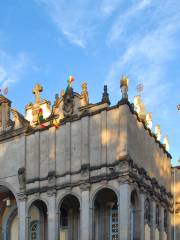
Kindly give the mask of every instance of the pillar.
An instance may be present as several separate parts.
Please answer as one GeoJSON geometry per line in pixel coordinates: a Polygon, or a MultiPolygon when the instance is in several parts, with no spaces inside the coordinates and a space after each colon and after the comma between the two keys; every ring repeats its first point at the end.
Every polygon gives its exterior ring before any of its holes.
{"type": "Polygon", "coordinates": [[[140,229],[141,233],[140,235],[140,239],[143,240],[145,239],[145,230],[144,232],[145,228],[144,213],[145,196],[143,192],[141,192],[140,195],[140,229]]]}
{"type": "Polygon", "coordinates": [[[155,200],[152,200],[152,214],[151,219],[152,223],[151,232],[151,240],[155,240],[155,236],[156,222],[156,204],[155,200]]]}
{"type": "Polygon", "coordinates": [[[168,223],[167,230],[167,239],[170,240],[171,240],[171,235],[172,237],[171,232],[172,228],[171,223],[171,214],[169,210],[168,211],[168,216],[167,225],[168,223]]]}
{"type": "Polygon", "coordinates": [[[160,210],[160,240],[164,240],[164,209],[161,205],[160,210]]]}
{"type": "Polygon", "coordinates": [[[18,208],[19,218],[19,240],[23,240],[28,239],[28,228],[27,230],[28,217],[26,213],[27,209],[25,208],[27,207],[26,204],[26,196],[24,195],[19,195],[18,198],[19,196],[19,201],[18,205],[19,209],[18,208]]]}
{"type": "Polygon", "coordinates": [[[81,194],[81,211],[80,222],[81,220],[80,229],[80,235],[81,235],[80,239],[83,240],[89,240],[90,238],[90,207],[89,190],[89,186],[81,186],[82,193],[81,194]]]}
{"type": "Polygon", "coordinates": [[[120,196],[119,197],[119,208],[118,212],[119,224],[119,232],[120,240],[129,240],[130,238],[130,185],[127,183],[122,183],[121,185],[120,183],[119,192],[120,196]]]}
{"type": "Polygon", "coordinates": [[[48,194],[48,240],[57,240],[58,238],[58,221],[56,211],[56,192],[54,191],[49,191],[48,194]]]}

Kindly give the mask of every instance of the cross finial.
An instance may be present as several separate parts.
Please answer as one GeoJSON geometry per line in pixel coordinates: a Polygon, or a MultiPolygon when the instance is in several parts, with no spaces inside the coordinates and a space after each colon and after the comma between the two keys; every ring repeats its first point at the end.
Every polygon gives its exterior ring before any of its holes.
{"type": "Polygon", "coordinates": [[[33,94],[35,94],[35,103],[39,103],[40,101],[40,92],[44,91],[43,90],[42,86],[40,84],[36,84],[33,90],[33,94]]]}

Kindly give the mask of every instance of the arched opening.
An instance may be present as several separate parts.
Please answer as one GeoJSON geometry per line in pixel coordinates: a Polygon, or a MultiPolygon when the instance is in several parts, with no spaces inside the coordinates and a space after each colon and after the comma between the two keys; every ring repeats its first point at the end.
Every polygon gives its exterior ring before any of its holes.
{"type": "Polygon", "coordinates": [[[118,202],[116,194],[114,191],[108,188],[104,188],[99,191],[96,195],[94,201],[94,206],[93,227],[93,239],[97,240],[101,239],[106,240],[111,240],[118,239],[118,202]]]}
{"type": "Polygon", "coordinates": [[[60,211],[59,226],[59,238],[65,240],[76,240],[80,239],[80,204],[78,198],[71,194],[67,194],[63,199],[59,207],[60,211]]]}
{"type": "Polygon", "coordinates": [[[151,236],[151,205],[149,200],[148,197],[145,201],[144,209],[144,213],[145,229],[145,239],[150,240],[151,238],[150,234],[151,236]]]}
{"type": "Polygon", "coordinates": [[[139,225],[140,221],[140,205],[138,196],[136,191],[134,189],[131,194],[131,240],[139,240],[140,238],[140,229],[139,225]]]}
{"type": "Polygon", "coordinates": [[[29,240],[45,240],[48,238],[47,235],[47,207],[45,203],[41,200],[35,200],[31,205],[29,209],[28,216],[28,220],[29,220],[28,224],[29,228],[29,240]]]}
{"type": "Polygon", "coordinates": [[[18,227],[19,223],[18,216],[17,205],[16,200],[14,195],[7,187],[0,185],[0,240],[18,240],[18,227]]]}

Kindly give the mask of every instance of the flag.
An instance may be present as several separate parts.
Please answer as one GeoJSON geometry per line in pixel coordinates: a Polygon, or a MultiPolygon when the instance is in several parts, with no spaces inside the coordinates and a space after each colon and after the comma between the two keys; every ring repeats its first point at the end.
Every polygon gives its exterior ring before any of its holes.
{"type": "Polygon", "coordinates": [[[70,87],[72,87],[72,84],[74,80],[74,77],[73,76],[69,76],[68,80],[67,81],[68,85],[66,89],[65,94],[67,93],[70,87]]]}
{"type": "Polygon", "coordinates": [[[41,123],[44,121],[43,112],[42,108],[41,107],[38,111],[38,124],[43,128],[47,127],[41,123]]]}

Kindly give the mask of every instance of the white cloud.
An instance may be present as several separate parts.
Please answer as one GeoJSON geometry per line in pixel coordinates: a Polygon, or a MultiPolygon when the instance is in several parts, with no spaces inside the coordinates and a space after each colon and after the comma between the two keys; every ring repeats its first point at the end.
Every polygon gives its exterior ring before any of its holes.
{"type": "MultiPolygon", "coordinates": [[[[140,82],[144,84],[144,99],[146,103],[150,108],[154,107],[159,106],[169,97],[171,85],[171,81],[167,81],[166,73],[169,68],[169,64],[176,56],[177,52],[179,49],[179,42],[177,37],[177,33],[180,33],[180,15],[179,11],[173,11],[177,13],[172,16],[165,16],[161,14],[165,12],[162,6],[161,13],[157,16],[152,16],[156,18],[156,28],[154,28],[147,26],[148,32],[146,29],[139,34],[135,31],[131,34],[127,40],[127,43],[123,46],[125,51],[121,51],[118,59],[113,63],[108,72],[106,82],[110,87],[111,90],[114,94],[116,87],[115,81],[119,78],[122,73],[129,75],[131,84],[132,83],[135,85],[140,82]]],[[[131,23],[132,19],[127,20],[131,23]]],[[[146,1],[146,3],[150,3],[150,1],[146,1]]],[[[171,6],[166,5],[167,8],[171,6]]],[[[143,7],[146,5],[140,5],[143,7]]],[[[121,36],[118,36],[118,40],[121,36]]],[[[121,26],[124,28],[124,25],[121,26]]]]}
{"type": "Polygon", "coordinates": [[[109,16],[113,14],[111,13],[114,13],[115,9],[116,11],[117,9],[119,6],[120,5],[121,5],[123,1],[118,0],[114,0],[108,1],[110,0],[106,0],[102,1],[102,2],[100,6],[100,10],[105,16],[109,16]]]}
{"type": "Polygon", "coordinates": [[[65,36],[68,41],[77,45],[80,47],[85,48],[87,44],[87,41],[93,36],[94,32],[95,24],[93,24],[93,23],[96,17],[97,20],[97,13],[94,8],[93,5],[93,1],[88,1],[90,0],[84,1],[78,0],[74,1],[58,0],[34,0],[38,3],[42,4],[46,9],[49,15],[61,33],[65,36]]]}
{"type": "Polygon", "coordinates": [[[71,43],[75,44],[80,47],[83,48],[89,47],[90,43],[96,40],[96,35],[102,30],[104,22],[110,17],[111,17],[113,12],[118,8],[122,1],[116,0],[103,0],[99,1],[95,0],[69,0],[71,1],[63,0],[33,0],[38,3],[46,9],[48,14],[61,34],[71,43]]]}
{"type": "Polygon", "coordinates": [[[9,54],[3,50],[0,50],[0,88],[3,89],[11,84],[16,82],[20,80],[20,78],[26,67],[29,60],[28,56],[24,53],[20,53],[14,57],[9,54]]]}
{"type": "Polygon", "coordinates": [[[107,41],[109,45],[113,44],[113,42],[119,40],[119,39],[124,32],[128,27],[128,23],[129,25],[133,18],[134,17],[140,14],[141,14],[142,11],[150,6],[152,2],[152,0],[137,0],[139,1],[134,1],[135,3],[133,4],[123,12],[120,12],[119,16],[116,18],[115,19],[114,23],[108,35],[108,37],[107,41]]]}

